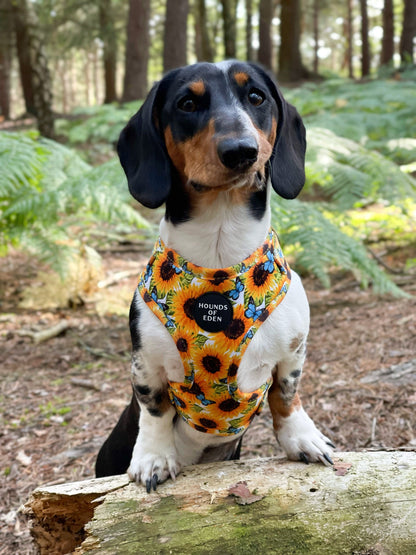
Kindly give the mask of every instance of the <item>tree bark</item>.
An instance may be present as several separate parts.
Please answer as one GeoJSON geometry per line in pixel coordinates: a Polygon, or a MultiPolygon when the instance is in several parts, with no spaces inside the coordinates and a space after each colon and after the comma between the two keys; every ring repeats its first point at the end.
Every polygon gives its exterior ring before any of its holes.
{"type": "Polygon", "coordinates": [[[112,5],[111,0],[99,0],[99,15],[100,37],[103,42],[104,85],[105,83],[104,104],[117,101],[116,84],[117,47],[116,32],[114,26],[114,19],[112,13],[112,5]]]}
{"type": "Polygon", "coordinates": [[[247,61],[254,61],[253,40],[253,25],[252,21],[253,15],[253,0],[246,0],[245,4],[246,6],[246,31],[245,35],[246,41],[246,57],[247,61]]]}
{"type": "Polygon", "coordinates": [[[0,0],[0,119],[10,119],[10,77],[11,69],[12,47],[12,34],[13,24],[12,13],[10,3],[6,0],[0,0]]]}
{"type": "Polygon", "coordinates": [[[318,54],[319,46],[319,18],[320,0],[314,0],[313,7],[313,25],[314,47],[314,56],[313,71],[317,76],[319,69],[319,58],[318,54]]]}
{"type": "Polygon", "coordinates": [[[301,25],[300,27],[301,15],[301,0],[281,0],[281,21],[280,28],[281,42],[279,52],[279,80],[286,82],[295,82],[308,77],[309,73],[303,65],[301,57],[300,47],[301,25]]]}
{"type": "Polygon", "coordinates": [[[260,0],[259,13],[259,42],[258,61],[265,67],[271,70],[272,68],[272,51],[271,28],[271,23],[274,11],[273,0],[260,0]]]}
{"type": "Polygon", "coordinates": [[[188,0],[167,0],[166,7],[166,11],[164,31],[163,66],[164,72],[187,64],[187,22],[189,6],[188,0]]]}
{"type": "Polygon", "coordinates": [[[36,16],[31,3],[24,0],[17,0],[12,4],[13,8],[17,48],[22,86],[25,98],[26,110],[36,116],[38,129],[42,136],[52,138],[54,135],[54,119],[52,109],[52,86],[50,74],[43,46],[43,39],[41,35],[36,16]]]}
{"type": "Polygon", "coordinates": [[[353,0],[347,0],[347,5],[346,32],[347,45],[346,52],[346,64],[348,68],[348,75],[350,79],[354,79],[353,62],[353,0]]]}
{"type": "Polygon", "coordinates": [[[404,0],[404,5],[403,24],[400,45],[400,54],[402,63],[407,64],[414,64],[414,51],[413,40],[416,34],[416,4],[415,0],[404,0]]]}
{"type": "Polygon", "coordinates": [[[198,62],[199,61],[213,62],[214,58],[214,53],[209,32],[205,0],[195,0],[194,3],[195,29],[195,48],[198,62]]]}
{"type": "Polygon", "coordinates": [[[362,46],[361,67],[361,71],[362,77],[367,77],[370,73],[370,58],[371,60],[369,37],[369,28],[368,19],[367,0],[360,0],[361,22],[361,36],[362,46]]]}
{"type": "Polygon", "coordinates": [[[223,23],[223,32],[224,42],[225,58],[236,58],[236,18],[237,0],[221,0],[222,7],[223,23]]]}
{"type": "Polygon", "coordinates": [[[149,36],[149,24],[151,9],[150,0],[129,0],[129,8],[126,33],[126,43],[125,66],[124,81],[122,101],[125,102],[144,98],[147,92],[148,85],[147,80],[147,75],[149,56],[150,37],[149,36]]]}
{"type": "Polygon", "coordinates": [[[394,47],[394,11],[393,0],[384,0],[384,6],[382,14],[383,28],[382,51],[381,50],[380,65],[382,66],[389,65],[393,65],[394,47]]]}
{"type": "Polygon", "coordinates": [[[41,487],[34,491],[23,511],[32,518],[32,533],[42,554],[71,552],[102,555],[118,553],[171,553],[185,555],[200,555],[210,553],[266,553],[303,555],[307,553],[323,555],[338,553],[413,553],[416,534],[416,452],[411,452],[339,453],[332,468],[316,464],[306,466],[302,463],[283,461],[273,458],[214,463],[189,467],[180,474],[175,482],[169,481],[159,486],[156,493],[146,494],[144,487],[129,482],[126,475],[48,487],[41,487]]]}
{"type": "Polygon", "coordinates": [[[36,115],[36,112],[32,79],[31,47],[27,21],[28,17],[26,3],[20,0],[13,4],[14,25],[17,55],[19,64],[19,70],[20,80],[22,88],[26,111],[29,114],[36,115]]]}

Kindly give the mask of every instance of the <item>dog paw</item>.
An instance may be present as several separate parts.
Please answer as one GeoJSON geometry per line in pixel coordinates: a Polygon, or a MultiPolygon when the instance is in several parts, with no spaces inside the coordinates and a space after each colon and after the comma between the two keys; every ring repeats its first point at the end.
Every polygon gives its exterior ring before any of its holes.
{"type": "Polygon", "coordinates": [[[163,482],[170,476],[174,481],[180,470],[180,465],[174,448],[161,453],[150,452],[138,446],[138,448],[135,447],[128,471],[129,478],[137,483],[142,483],[146,488],[147,493],[157,489],[157,485],[163,482]]]}
{"type": "Polygon", "coordinates": [[[281,426],[276,435],[277,439],[279,443],[285,451],[289,459],[294,460],[299,460],[307,464],[311,462],[320,462],[328,466],[333,464],[332,457],[334,446],[332,442],[317,429],[314,423],[304,410],[302,409],[293,412],[289,417],[282,419],[281,426]]]}

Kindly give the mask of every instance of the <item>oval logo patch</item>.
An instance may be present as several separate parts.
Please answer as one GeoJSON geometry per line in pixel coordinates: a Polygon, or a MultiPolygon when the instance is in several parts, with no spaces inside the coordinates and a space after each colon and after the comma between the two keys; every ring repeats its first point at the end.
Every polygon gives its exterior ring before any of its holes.
{"type": "Polygon", "coordinates": [[[203,330],[211,332],[218,332],[226,329],[230,323],[233,317],[233,311],[232,304],[229,299],[220,293],[210,292],[202,295],[196,299],[193,310],[193,314],[196,322],[203,330]]]}

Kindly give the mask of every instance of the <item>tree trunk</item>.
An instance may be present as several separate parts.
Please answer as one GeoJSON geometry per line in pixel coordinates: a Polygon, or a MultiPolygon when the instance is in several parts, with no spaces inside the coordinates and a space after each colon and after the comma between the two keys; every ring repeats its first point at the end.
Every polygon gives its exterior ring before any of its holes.
{"type": "Polygon", "coordinates": [[[309,73],[303,65],[301,57],[300,47],[301,25],[300,27],[301,15],[301,0],[281,0],[281,18],[280,28],[281,42],[279,52],[279,80],[286,82],[293,82],[301,80],[308,77],[309,73]]]}
{"type": "Polygon", "coordinates": [[[198,62],[199,61],[213,62],[214,58],[214,54],[208,28],[208,23],[205,0],[194,0],[194,7],[195,29],[195,48],[198,62]]]}
{"type": "Polygon", "coordinates": [[[16,41],[20,71],[26,106],[26,110],[36,116],[39,131],[43,136],[52,138],[54,134],[54,119],[52,109],[52,85],[46,57],[44,53],[43,42],[37,20],[31,2],[27,3],[26,0],[17,0],[12,4],[13,8],[16,37],[16,41]]]}
{"type": "Polygon", "coordinates": [[[147,92],[148,85],[147,80],[147,71],[148,67],[150,39],[149,34],[150,6],[150,0],[129,0],[129,8],[126,33],[126,43],[125,66],[124,81],[122,101],[125,102],[144,98],[147,92]]]}
{"type": "Polygon", "coordinates": [[[404,9],[402,33],[400,43],[400,54],[402,63],[407,64],[414,64],[414,51],[413,40],[416,34],[416,4],[415,0],[404,0],[404,9]]]}
{"type": "Polygon", "coordinates": [[[252,21],[253,15],[253,0],[246,0],[245,5],[246,3],[246,59],[249,61],[254,61],[253,42],[253,25],[252,21]]]}
{"type": "Polygon", "coordinates": [[[117,101],[116,84],[117,43],[114,25],[114,18],[112,14],[112,7],[111,0],[99,0],[99,15],[100,37],[103,43],[104,84],[105,82],[104,104],[117,101]]]}
{"type": "Polygon", "coordinates": [[[393,0],[384,0],[384,6],[382,14],[383,27],[383,31],[382,48],[380,59],[380,66],[393,65],[394,47],[394,11],[393,0]]]}
{"type": "Polygon", "coordinates": [[[370,57],[369,30],[368,18],[367,1],[365,0],[360,0],[361,22],[361,36],[362,46],[361,67],[361,71],[362,77],[367,77],[370,73],[370,57]]]}
{"type": "Polygon", "coordinates": [[[12,42],[12,34],[13,24],[12,13],[10,3],[6,0],[0,0],[0,120],[10,118],[10,80],[11,64],[12,42]]]}
{"type": "Polygon", "coordinates": [[[319,58],[318,54],[319,46],[319,16],[320,0],[314,0],[313,7],[313,25],[314,47],[314,56],[313,71],[317,76],[319,69],[319,58]]]}
{"type": "Polygon", "coordinates": [[[236,58],[236,18],[237,0],[221,0],[222,7],[223,23],[223,32],[224,42],[225,58],[236,58]]]}
{"type": "Polygon", "coordinates": [[[37,488],[25,506],[24,512],[32,518],[32,533],[42,554],[75,552],[88,555],[169,553],[184,555],[200,555],[209,553],[244,554],[271,553],[278,555],[370,553],[414,553],[416,530],[415,506],[416,496],[416,453],[411,452],[340,453],[332,469],[315,463],[306,467],[303,463],[282,461],[272,458],[214,463],[189,467],[177,477],[176,482],[169,481],[159,486],[156,493],[146,494],[144,487],[129,482],[126,475],[61,485],[37,488]]]}
{"type": "Polygon", "coordinates": [[[347,42],[346,55],[346,59],[345,61],[348,68],[348,75],[350,79],[354,79],[353,64],[353,0],[347,0],[347,10],[346,27],[345,29],[347,42]]]}
{"type": "Polygon", "coordinates": [[[27,21],[28,17],[27,12],[27,8],[24,1],[20,0],[13,4],[14,26],[15,33],[17,54],[19,65],[20,80],[22,88],[26,112],[29,114],[36,115],[36,112],[32,79],[32,70],[31,51],[30,40],[27,21]]]}
{"type": "Polygon", "coordinates": [[[258,61],[265,67],[271,70],[272,68],[272,51],[271,28],[271,23],[273,16],[274,9],[273,4],[273,0],[260,0],[259,13],[259,42],[258,61]]]}
{"type": "Polygon", "coordinates": [[[164,72],[187,64],[187,24],[189,5],[188,0],[167,0],[166,7],[166,11],[164,31],[163,66],[164,72]]]}

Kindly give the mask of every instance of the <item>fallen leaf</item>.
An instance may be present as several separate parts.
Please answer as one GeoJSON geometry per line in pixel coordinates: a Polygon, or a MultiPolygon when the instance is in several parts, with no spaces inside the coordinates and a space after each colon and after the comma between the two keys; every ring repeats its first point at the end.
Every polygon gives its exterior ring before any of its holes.
{"type": "Polygon", "coordinates": [[[256,495],[250,492],[245,481],[241,481],[236,484],[228,489],[229,494],[236,497],[236,503],[242,505],[247,505],[259,501],[264,498],[264,496],[256,495]]]}
{"type": "Polygon", "coordinates": [[[16,460],[21,464],[24,466],[29,466],[32,462],[32,458],[26,454],[23,450],[19,450],[16,456],[16,460]]]}
{"type": "Polygon", "coordinates": [[[347,474],[352,466],[352,464],[347,462],[335,461],[337,462],[334,462],[333,470],[334,470],[336,475],[341,476],[343,476],[347,474]]]}

